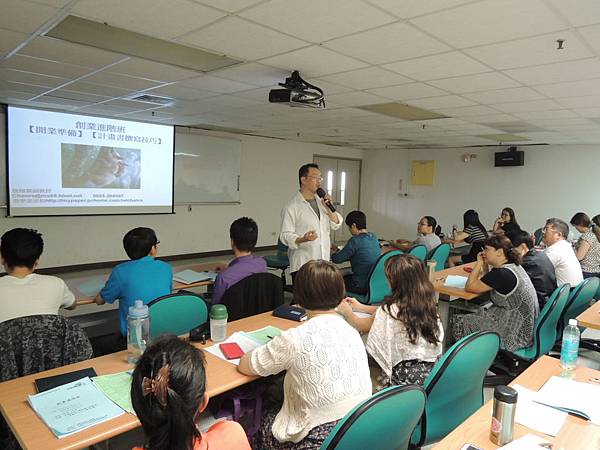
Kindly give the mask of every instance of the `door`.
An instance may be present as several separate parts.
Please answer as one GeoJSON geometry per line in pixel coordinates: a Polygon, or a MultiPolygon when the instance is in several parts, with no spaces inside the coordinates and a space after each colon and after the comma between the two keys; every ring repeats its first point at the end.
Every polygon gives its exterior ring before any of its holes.
{"type": "MultiPolygon", "coordinates": [[[[322,156],[314,156],[314,162],[319,165],[323,179],[322,186],[328,193],[331,197],[337,210],[345,220],[345,215],[351,211],[359,209],[360,191],[361,161],[357,160],[340,158],[334,158],[322,156]]],[[[338,242],[347,241],[351,236],[347,227],[344,223],[341,228],[333,233],[332,242],[338,242]]]]}

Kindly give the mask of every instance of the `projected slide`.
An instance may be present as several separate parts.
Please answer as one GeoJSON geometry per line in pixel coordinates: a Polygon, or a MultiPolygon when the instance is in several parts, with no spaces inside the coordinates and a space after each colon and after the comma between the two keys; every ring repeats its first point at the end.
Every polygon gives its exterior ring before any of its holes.
{"type": "Polygon", "coordinates": [[[45,111],[8,106],[8,174],[9,212],[10,216],[39,215],[164,213],[171,213],[173,209],[173,173],[174,131],[172,126],[160,125],[97,117],[45,111]]]}

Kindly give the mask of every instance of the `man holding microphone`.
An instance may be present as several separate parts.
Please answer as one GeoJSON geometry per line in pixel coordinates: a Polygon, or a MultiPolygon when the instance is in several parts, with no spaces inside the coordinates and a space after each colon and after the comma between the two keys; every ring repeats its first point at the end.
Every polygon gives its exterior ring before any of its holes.
{"type": "Polygon", "coordinates": [[[317,164],[310,163],[302,166],[299,170],[299,191],[285,206],[282,211],[282,220],[280,232],[280,239],[289,249],[290,269],[293,283],[296,273],[302,265],[311,260],[319,259],[330,260],[330,231],[339,229],[343,221],[342,216],[336,212],[330,198],[321,187],[322,176],[317,164]]]}

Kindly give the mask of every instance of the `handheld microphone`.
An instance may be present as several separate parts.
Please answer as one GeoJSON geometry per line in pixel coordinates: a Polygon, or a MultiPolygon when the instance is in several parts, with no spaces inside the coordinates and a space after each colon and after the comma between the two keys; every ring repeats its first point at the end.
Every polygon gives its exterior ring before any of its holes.
{"type": "MultiPolygon", "coordinates": [[[[336,209],[330,200],[325,200],[326,207],[327,206],[330,210],[332,212],[336,212],[336,209]]],[[[318,188],[316,192],[317,194],[320,198],[324,198],[326,196],[326,192],[322,188],[318,188]]]]}

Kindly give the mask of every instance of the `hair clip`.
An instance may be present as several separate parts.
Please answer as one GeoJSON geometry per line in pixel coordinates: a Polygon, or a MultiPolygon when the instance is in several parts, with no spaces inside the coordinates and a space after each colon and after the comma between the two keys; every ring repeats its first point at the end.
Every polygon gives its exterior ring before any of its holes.
{"type": "Polygon", "coordinates": [[[144,397],[150,394],[154,394],[161,406],[165,407],[167,403],[167,396],[169,377],[169,371],[170,367],[167,363],[158,371],[158,375],[152,379],[144,377],[142,381],[142,394],[144,397]]]}

